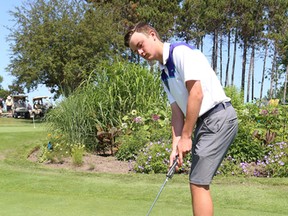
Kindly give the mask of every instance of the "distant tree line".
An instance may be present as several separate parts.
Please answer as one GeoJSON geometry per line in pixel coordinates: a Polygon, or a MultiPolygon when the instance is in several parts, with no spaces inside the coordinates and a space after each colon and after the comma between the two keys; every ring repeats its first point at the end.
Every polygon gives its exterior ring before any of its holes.
{"type": "Polygon", "coordinates": [[[265,81],[269,80],[270,87],[266,98],[280,97],[285,102],[287,98],[288,54],[288,0],[282,0],[143,0],[138,1],[124,0],[88,0],[84,1],[76,0],[27,0],[20,7],[16,7],[11,13],[16,25],[11,28],[9,38],[11,42],[11,61],[7,69],[10,74],[16,77],[12,85],[33,90],[39,84],[43,84],[50,88],[57,96],[62,95],[67,96],[93,74],[101,73],[100,69],[104,61],[111,63],[124,59],[133,62],[141,62],[139,57],[126,48],[123,43],[123,35],[129,26],[140,21],[146,21],[155,27],[165,41],[172,39],[183,40],[189,43],[194,43],[199,49],[203,50],[205,39],[212,38],[211,51],[211,65],[218,74],[223,86],[235,85],[236,61],[236,56],[242,56],[241,77],[241,90],[246,92],[245,101],[249,102],[255,98],[255,62],[257,58],[263,59],[260,99],[264,97],[263,87],[265,81]],[[267,63],[268,59],[273,60],[270,68],[267,63]],[[224,56],[227,61],[223,61],[224,56]],[[237,53],[240,49],[241,53],[237,53]]]}

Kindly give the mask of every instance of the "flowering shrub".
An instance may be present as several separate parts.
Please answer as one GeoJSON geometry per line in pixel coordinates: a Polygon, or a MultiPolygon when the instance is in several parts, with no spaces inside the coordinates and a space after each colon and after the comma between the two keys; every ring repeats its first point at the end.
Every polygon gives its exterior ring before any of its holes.
{"type": "Polygon", "coordinates": [[[47,136],[47,140],[40,148],[40,154],[38,160],[40,163],[44,162],[59,163],[63,162],[63,157],[70,155],[65,147],[66,146],[62,146],[62,136],[58,135],[53,135],[49,133],[47,136]]]}
{"type": "Polygon", "coordinates": [[[238,108],[237,113],[239,121],[239,129],[236,137],[234,142],[229,149],[228,154],[238,161],[244,161],[249,163],[261,160],[270,150],[269,144],[276,143],[288,140],[287,120],[288,118],[288,106],[279,105],[271,100],[268,105],[258,104],[245,104],[245,106],[238,108]]]}
{"type": "MultiPolygon", "coordinates": [[[[169,128],[170,128],[170,118],[169,109],[164,110],[156,107],[155,108],[144,113],[138,113],[137,110],[133,110],[122,118],[122,126],[124,133],[128,134],[132,132],[133,131],[139,131],[139,130],[143,131],[148,131],[152,137],[152,139],[158,139],[159,130],[163,129],[165,130],[169,128]]],[[[170,131],[167,131],[169,135],[170,137],[170,131]]],[[[163,137],[159,137],[160,139],[162,138],[163,140],[163,137]]],[[[163,135],[165,134],[160,134],[163,135]]]]}
{"type": "Polygon", "coordinates": [[[259,160],[255,162],[238,162],[230,156],[224,159],[222,163],[217,172],[218,175],[234,175],[238,176],[239,175],[249,176],[262,177],[288,177],[288,145],[284,141],[279,143],[271,144],[269,146],[270,150],[267,155],[264,156],[263,160],[259,160]]]}
{"type": "Polygon", "coordinates": [[[63,163],[65,157],[72,157],[73,164],[76,165],[81,165],[83,161],[83,155],[85,147],[84,145],[80,144],[70,144],[66,142],[64,137],[60,135],[56,135],[48,134],[47,139],[47,141],[42,145],[40,149],[41,153],[38,160],[39,162],[58,163],[63,163]]]}
{"type": "Polygon", "coordinates": [[[136,110],[133,110],[122,118],[123,121],[122,126],[122,134],[116,141],[120,143],[119,148],[116,154],[117,159],[122,160],[135,160],[135,157],[139,152],[147,143],[156,141],[169,139],[171,135],[170,122],[169,118],[167,116],[167,111],[161,110],[158,108],[154,108],[154,109],[143,114],[138,113],[136,110]]]}
{"type": "MultiPolygon", "coordinates": [[[[167,172],[169,165],[169,160],[171,152],[171,141],[159,141],[157,142],[151,142],[147,144],[146,145],[140,152],[136,157],[136,162],[134,166],[134,170],[137,172],[142,173],[167,173],[167,172]]],[[[182,166],[179,171],[180,172],[188,172],[189,169],[191,165],[190,158],[191,154],[188,154],[185,158],[182,166]]]]}
{"type": "Polygon", "coordinates": [[[221,164],[217,171],[216,175],[221,175],[228,176],[233,175],[238,176],[242,174],[242,171],[240,167],[238,162],[233,158],[230,155],[224,159],[221,164]]]}
{"type": "Polygon", "coordinates": [[[135,160],[135,156],[145,145],[145,144],[149,142],[149,133],[146,131],[134,131],[134,132],[130,134],[126,134],[122,136],[120,136],[117,140],[117,142],[121,143],[121,144],[115,156],[118,160],[127,161],[131,160],[135,160]]]}
{"type": "Polygon", "coordinates": [[[286,142],[281,142],[273,145],[270,145],[271,149],[271,150],[266,157],[265,155],[263,162],[264,161],[266,165],[266,169],[268,173],[268,176],[275,177],[288,177],[288,146],[286,142]]]}

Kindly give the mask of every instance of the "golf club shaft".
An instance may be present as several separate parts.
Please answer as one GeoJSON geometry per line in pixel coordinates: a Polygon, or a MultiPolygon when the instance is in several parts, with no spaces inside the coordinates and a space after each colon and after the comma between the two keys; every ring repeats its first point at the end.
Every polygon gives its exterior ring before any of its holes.
{"type": "Polygon", "coordinates": [[[166,178],[160,189],[160,190],[157,195],[155,199],[148,212],[146,216],[149,216],[152,210],[160,195],[165,186],[168,181],[169,178],[167,176],[166,178]]]}
{"type": "Polygon", "coordinates": [[[176,169],[176,167],[178,164],[177,159],[178,161],[178,154],[175,159],[166,176],[166,178],[160,189],[160,190],[157,195],[147,214],[146,216],[149,216],[152,210],[160,195],[165,186],[169,179],[170,178],[172,178],[174,173],[176,169]]]}

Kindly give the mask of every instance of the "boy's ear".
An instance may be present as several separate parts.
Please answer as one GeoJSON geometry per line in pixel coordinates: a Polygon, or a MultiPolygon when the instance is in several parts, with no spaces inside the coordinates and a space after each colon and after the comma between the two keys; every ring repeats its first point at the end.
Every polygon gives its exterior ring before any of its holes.
{"type": "Polygon", "coordinates": [[[152,29],[150,32],[150,36],[152,36],[155,40],[157,38],[156,34],[152,29]]]}

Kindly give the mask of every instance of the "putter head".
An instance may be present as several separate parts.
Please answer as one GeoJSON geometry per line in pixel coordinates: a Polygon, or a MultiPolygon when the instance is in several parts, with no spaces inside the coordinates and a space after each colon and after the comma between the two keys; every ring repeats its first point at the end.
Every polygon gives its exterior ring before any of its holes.
{"type": "Polygon", "coordinates": [[[169,178],[172,178],[174,174],[175,173],[176,167],[178,164],[178,160],[177,162],[178,158],[178,155],[177,155],[173,162],[172,166],[170,167],[167,174],[165,175],[169,178]]]}

